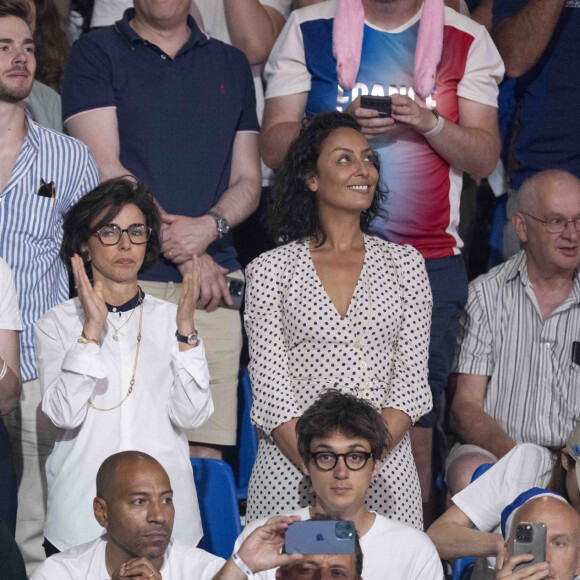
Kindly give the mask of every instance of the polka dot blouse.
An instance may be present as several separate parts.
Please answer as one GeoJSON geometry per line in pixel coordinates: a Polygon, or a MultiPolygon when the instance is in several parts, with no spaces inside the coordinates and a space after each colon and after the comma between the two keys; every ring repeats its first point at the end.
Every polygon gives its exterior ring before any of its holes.
{"type": "MultiPolygon", "coordinates": [[[[261,255],[248,266],[245,325],[249,339],[251,360],[249,367],[254,399],[251,418],[259,430],[260,439],[258,455],[250,483],[248,502],[248,521],[286,512],[313,502],[308,480],[278,449],[271,438],[271,430],[302,414],[323,388],[336,388],[369,401],[379,410],[389,407],[403,411],[415,422],[432,408],[431,394],[427,381],[427,364],[432,298],[423,260],[417,251],[409,246],[399,246],[371,236],[365,236],[366,255],[360,276],[345,318],[339,315],[318,278],[306,240],[293,242],[261,255]]],[[[421,496],[408,433],[385,460],[377,483],[370,488],[367,497],[368,508],[417,527],[422,527],[421,496]]]]}

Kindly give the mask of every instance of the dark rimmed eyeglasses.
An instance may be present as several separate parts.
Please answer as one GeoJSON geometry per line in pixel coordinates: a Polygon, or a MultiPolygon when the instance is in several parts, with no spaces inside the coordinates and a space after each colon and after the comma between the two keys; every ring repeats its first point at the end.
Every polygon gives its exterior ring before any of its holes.
{"type": "Polygon", "coordinates": [[[126,232],[132,244],[138,245],[145,244],[151,236],[152,229],[144,224],[131,224],[128,228],[122,229],[118,226],[114,224],[106,224],[92,233],[97,236],[102,244],[106,246],[112,246],[118,244],[120,241],[124,232],[126,232]]]}
{"type": "Polygon", "coordinates": [[[316,467],[321,471],[330,471],[336,467],[339,458],[342,457],[347,468],[352,471],[357,471],[363,469],[366,465],[368,461],[372,456],[371,452],[356,451],[338,454],[333,452],[323,451],[311,452],[310,454],[315,463],[316,467]]]}
{"type": "Polygon", "coordinates": [[[538,218],[527,212],[523,211],[519,212],[530,217],[536,221],[542,223],[548,233],[560,233],[564,232],[568,224],[569,223],[573,223],[575,228],[577,232],[580,232],[580,216],[572,219],[568,219],[564,217],[551,217],[544,220],[538,218]]]}

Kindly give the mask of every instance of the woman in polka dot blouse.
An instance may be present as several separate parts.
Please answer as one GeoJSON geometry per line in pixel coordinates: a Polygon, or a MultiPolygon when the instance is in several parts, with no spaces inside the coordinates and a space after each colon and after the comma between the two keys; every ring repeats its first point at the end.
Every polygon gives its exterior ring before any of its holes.
{"type": "Polygon", "coordinates": [[[433,407],[426,376],[432,299],[423,260],[415,249],[386,242],[368,234],[370,221],[379,214],[384,195],[378,184],[379,162],[352,116],[332,111],[313,117],[292,145],[277,180],[269,223],[273,236],[286,244],[260,256],[248,266],[245,324],[249,339],[251,360],[249,367],[254,399],[252,419],[259,429],[260,444],[248,491],[248,521],[296,509],[314,503],[308,479],[301,472],[294,428],[297,420],[323,388],[335,388],[369,401],[380,411],[393,439],[376,482],[368,488],[367,501],[369,509],[422,529],[421,494],[408,433],[409,427],[433,407]]]}

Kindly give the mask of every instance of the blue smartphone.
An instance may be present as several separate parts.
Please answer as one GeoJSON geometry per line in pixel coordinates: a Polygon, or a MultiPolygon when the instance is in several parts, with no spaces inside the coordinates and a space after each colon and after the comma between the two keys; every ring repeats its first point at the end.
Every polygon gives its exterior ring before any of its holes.
{"type": "Polygon", "coordinates": [[[285,551],[289,554],[308,554],[312,555],[321,554],[353,554],[356,530],[353,521],[315,520],[293,522],[287,529],[285,535],[285,551]]]}

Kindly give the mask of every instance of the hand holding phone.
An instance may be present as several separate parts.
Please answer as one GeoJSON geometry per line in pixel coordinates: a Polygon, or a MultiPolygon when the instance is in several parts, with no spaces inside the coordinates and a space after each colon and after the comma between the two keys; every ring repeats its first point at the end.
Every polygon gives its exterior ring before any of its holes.
{"type": "Polygon", "coordinates": [[[285,536],[285,550],[287,554],[308,554],[312,555],[321,554],[352,554],[355,550],[355,537],[356,531],[354,522],[350,521],[319,520],[296,521],[287,528],[285,536]]]}
{"type": "Polygon", "coordinates": [[[379,117],[391,117],[392,111],[392,100],[390,96],[382,96],[362,95],[360,99],[360,106],[361,108],[378,110],[379,114],[379,117]]]}

